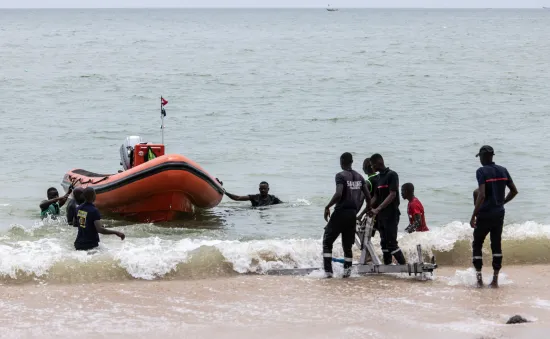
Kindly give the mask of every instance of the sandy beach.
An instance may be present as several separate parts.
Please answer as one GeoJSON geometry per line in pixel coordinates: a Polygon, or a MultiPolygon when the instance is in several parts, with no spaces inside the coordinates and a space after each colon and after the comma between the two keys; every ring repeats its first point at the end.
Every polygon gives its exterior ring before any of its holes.
{"type": "Polygon", "coordinates": [[[4,285],[2,289],[0,325],[3,338],[53,337],[118,338],[206,338],[210,337],[227,338],[342,338],[352,336],[367,338],[506,338],[543,338],[550,327],[550,294],[547,283],[550,276],[550,266],[531,266],[527,267],[505,267],[500,289],[477,289],[473,287],[475,281],[472,270],[452,268],[439,269],[433,280],[422,281],[406,276],[372,276],[325,280],[315,273],[307,277],[279,277],[250,275],[210,279],[159,281],[152,282],[134,281],[119,283],[4,285]],[[533,322],[519,325],[505,325],[508,318],[518,313],[533,322]]]}

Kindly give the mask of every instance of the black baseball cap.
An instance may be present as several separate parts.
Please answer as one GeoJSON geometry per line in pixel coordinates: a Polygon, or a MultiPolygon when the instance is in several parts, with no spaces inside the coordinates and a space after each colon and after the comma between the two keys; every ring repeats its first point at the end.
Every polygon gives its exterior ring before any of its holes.
{"type": "Polygon", "coordinates": [[[478,157],[482,154],[488,153],[492,155],[495,155],[494,150],[491,146],[487,145],[485,145],[481,147],[478,153],[477,155],[476,153],[476,157],[478,157]]]}

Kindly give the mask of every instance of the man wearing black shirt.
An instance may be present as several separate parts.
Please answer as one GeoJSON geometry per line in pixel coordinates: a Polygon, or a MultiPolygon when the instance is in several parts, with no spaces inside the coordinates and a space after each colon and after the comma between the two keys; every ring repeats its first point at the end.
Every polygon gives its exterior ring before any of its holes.
{"type": "Polygon", "coordinates": [[[238,196],[225,191],[225,194],[231,199],[237,201],[250,201],[253,207],[257,207],[273,205],[283,203],[276,196],[268,194],[269,190],[269,184],[264,181],[259,184],[259,190],[260,194],[254,194],[246,196],[238,196]]]}
{"type": "Polygon", "coordinates": [[[496,288],[498,287],[498,277],[502,264],[501,236],[502,234],[505,212],[504,205],[510,201],[516,196],[518,192],[512,179],[506,168],[495,164],[493,161],[494,151],[491,146],[483,145],[476,156],[480,158],[481,167],[477,170],[476,175],[479,187],[476,193],[474,191],[475,202],[475,206],[470,223],[471,227],[474,228],[473,237],[473,264],[476,270],[476,274],[478,287],[483,287],[482,274],[482,249],[483,243],[487,235],[490,234],[491,246],[493,258],[492,264],[494,272],[493,279],[490,286],[496,288]],[[505,195],[506,187],[509,187],[509,193],[505,195]]]}
{"type": "Polygon", "coordinates": [[[335,175],[336,187],[336,191],[330,201],[325,208],[324,217],[328,223],[325,228],[323,239],[323,254],[324,268],[326,277],[332,277],[333,272],[332,267],[332,250],[334,242],[341,233],[342,235],[342,245],[344,253],[344,278],[349,277],[351,273],[352,259],[352,247],[355,239],[356,223],[356,216],[363,203],[363,200],[366,198],[368,208],[370,209],[370,195],[364,178],[358,173],[351,168],[353,160],[351,154],[346,152],[341,155],[340,160],[340,164],[343,171],[335,175]],[[330,208],[335,204],[334,213],[330,216],[330,208]]]}
{"type": "Polygon", "coordinates": [[[400,203],[398,191],[399,187],[399,179],[397,173],[391,170],[385,166],[383,158],[380,154],[373,154],[370,159],[374,170],[379,172],[379,182],[374,194],[373,204],[380,204],[376,208],[370,211],[369,216],[378,218],[378,229],[380,233],[384,264],[387,265],[391,264],[392,254],[399,264],[406,264],[405,258],[401,250],[398,246],[397,238],[397,234],[400,215],[399,206],[400,203]]]}
{"type": "Polygon", "coordinates": [[[76,250],[89,250],[98,247],[100,239],[98,234],[103,234],[105,235],[112,234],[117,236],[124,240],[126,236],[122,233],[117,231],[106,229],[101,222],[101,216],[99,211],[94,204],[96,197],[95,189],[91,187],[86,187],[83,192],[83,197],[85,202],[76,208],[75,227],[79,228],[74,245],[76,250]]]}

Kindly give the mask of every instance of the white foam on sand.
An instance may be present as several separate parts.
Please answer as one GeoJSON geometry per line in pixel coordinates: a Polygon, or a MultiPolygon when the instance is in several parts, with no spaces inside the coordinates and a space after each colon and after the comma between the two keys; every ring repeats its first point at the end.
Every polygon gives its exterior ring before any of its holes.
{"type": "MultiPolygon", "coordinates": [[[[474,268],[469,268],[465,270],[456,270],[455,275],[447,280],[447,284],[450,286],[459,286],[474,287],[477,285],[476,272],[474,268]]],[[[501,272],[499,276],[499,285],[509,285],[513,284],[513,281],[509,279],[505,273],[501,272]]],[[[492,278],[492,274],[482,276],[485,284],[490,283],[492,278]]]]}

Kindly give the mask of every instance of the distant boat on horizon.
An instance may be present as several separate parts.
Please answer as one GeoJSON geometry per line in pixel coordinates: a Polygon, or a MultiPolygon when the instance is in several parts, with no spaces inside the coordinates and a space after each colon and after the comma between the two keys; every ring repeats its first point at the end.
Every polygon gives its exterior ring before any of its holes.
{"type": "Polygon", "coordinates": [[[330,5],[331,4],[327,5],[327,11],[333,12],[334,11],[338,11],[338,9],[336,8],[331,8],[330,5]]]}

